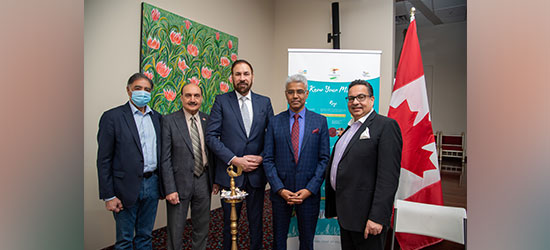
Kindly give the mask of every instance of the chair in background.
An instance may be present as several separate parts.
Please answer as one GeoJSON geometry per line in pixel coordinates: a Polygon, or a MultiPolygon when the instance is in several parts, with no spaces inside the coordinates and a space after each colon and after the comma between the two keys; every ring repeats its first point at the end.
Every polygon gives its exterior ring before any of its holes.
{"type": "Polygon", "coordinates": [[[438,131],[439,141],[438,139],[439,144],[438,151],[439,157],[439,161],[442,171],[460,172],[460,183],[462,183],[463,173],[464,175],[466,153],[465,148],[465,136],[464,132],[459,135],[454,135],[444,134],[438,131]],[[461,165],[451,165],[443,164],[443,158],[447,157],[452,158],[457,158],[461,160],[461,165]]]}
{"type": "Polygon", "coordinates": [[[466,250],[466,238],[467,220],[466,211],[464,208],[426,204],[401,200],[397,200],[394,204],[394,217],[392,238],[391,249],[394,249],[395,232],[399,232],[415,234],[428,236],[445,239],[451,241],[464,245],[466,250]]]}
{"type": "Polygon", "coordinates": [[[438,158],[440,164],[441,162],[440,156],[441,148],[441,136],[442,132],[440,131],[436,131],[434,134],[434,139],[436,144],[436,148],[438,153],[438,158]]]}

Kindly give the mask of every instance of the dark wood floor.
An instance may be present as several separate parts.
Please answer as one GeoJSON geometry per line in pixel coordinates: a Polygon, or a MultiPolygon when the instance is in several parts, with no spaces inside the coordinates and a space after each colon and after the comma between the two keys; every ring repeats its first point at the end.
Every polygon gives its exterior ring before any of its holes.
{"type": "MultiPolygon", "coordinates": [[[[442,171],[441,174],[442,186],[444,205],[447,206],[462,207],[467,209],[467,182],[466,173],[465,171],[461,179],[460,173],[442,171]]],[[[445,240],[437,244],[422,249],[425,250],[461,250],[465,249],[463,245],[445,240]]],[[[391,249],[391,230],[388,234],[385,250],[391,249]]],[[[444,161],[443,164],[448,164],[452,165],[461,164],[454,161],[444,161]]],[[[394,242],[397,244],[397,241],[394,242]]]]}

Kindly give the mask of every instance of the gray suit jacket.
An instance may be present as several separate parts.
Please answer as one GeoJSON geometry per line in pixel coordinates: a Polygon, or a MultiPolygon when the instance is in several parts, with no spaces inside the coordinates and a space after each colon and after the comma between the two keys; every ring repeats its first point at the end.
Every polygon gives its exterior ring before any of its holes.
{"type": "MultiPolygon", "coordinates": [[[[185,116],[183,109],[173,113],[163,116],[162,131],[161,162],[162,185],[166,195],[170,194],[174,192],[178,192],[180,199],[188,199],[191,195],[193,179],[194,160],[192,148],[192,144],[185,116]]],[[[209,186],[209,193],[211,191],[214,175],[214,170],[212,162],[212,155],[205,142],[207,160],[207,168],[204,174],[208,174],[209,186]]],[[[199,114],[204,136],[207,123],[208,116],[200,111],[199,114]]]]}

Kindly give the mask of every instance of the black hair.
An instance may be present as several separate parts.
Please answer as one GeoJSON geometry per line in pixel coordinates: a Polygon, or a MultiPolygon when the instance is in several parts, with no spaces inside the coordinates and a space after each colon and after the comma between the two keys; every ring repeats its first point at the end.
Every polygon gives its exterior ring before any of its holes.
{"type": "Polygon", "coordinates": [[[348,90],[352,87],[356,85],[363,85],[367,87],[368,92],[370,96],[373,96],[373,88],[370,83],[364,80],[358,79],[351,82],[348,87],[348,90]]]}
{"type": "Polygon", "coordinates": [[[231,71],[231,75],[233,75],[233,70],[235,66],[241,63],[243,63],[247,64],[250,68],[252,75],[253,73],[253,68],[249,62],[243,59],[239,59],[237,60],[232,64],[231,71]]]}
{"type": "Polygon", "coordinates": [[[134,73],[128,80],[127,86],[131,85],[134,82],[141,79],[145,79],[150,83],[151,87],[152,90],[154,87],[153,81],[146,76],[145,74],[139,73],[134,73]]]}

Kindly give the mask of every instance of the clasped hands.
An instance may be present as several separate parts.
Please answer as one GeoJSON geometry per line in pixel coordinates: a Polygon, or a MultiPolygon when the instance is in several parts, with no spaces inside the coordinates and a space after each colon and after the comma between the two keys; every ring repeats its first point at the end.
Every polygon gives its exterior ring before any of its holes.
{"type": "Polygon", "coordinates": [[[278,193],[289,205],[300,204],[307,198],[312,194],[309,190],[305,189],[300,190],[295,193],[290,191],[291,190],[283,189],[279,189],[278,193]]]}
{"type": "Polygon", "coordinates": [[[257,155],[245,155],[242,157],[235,157],[231,162],[232,165],[239,167],[241,167],[244,172],[250,172],[258,168],[258,166],[262,163],[263,159],[261,156],[257,155]]]}

